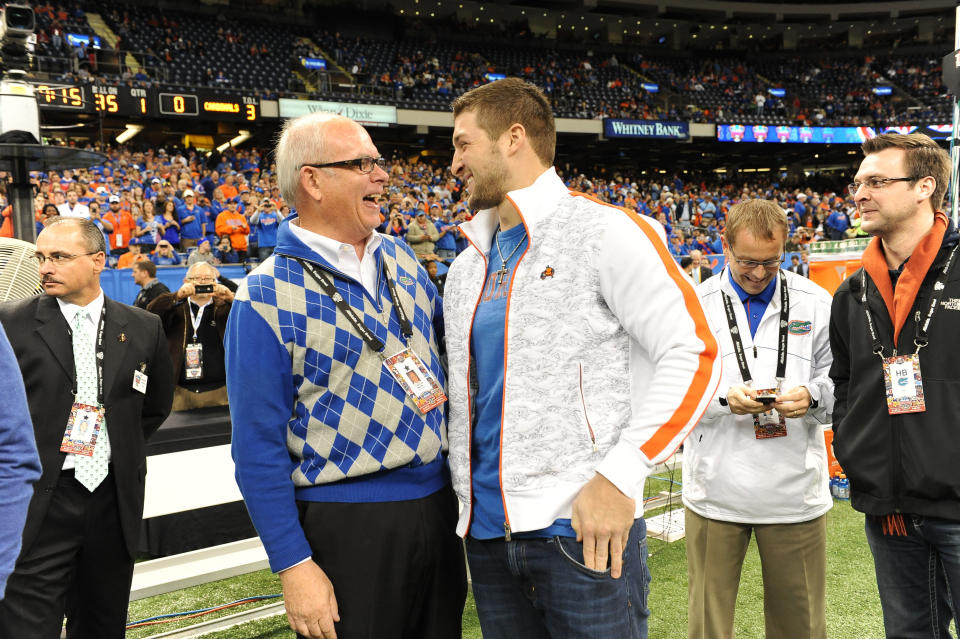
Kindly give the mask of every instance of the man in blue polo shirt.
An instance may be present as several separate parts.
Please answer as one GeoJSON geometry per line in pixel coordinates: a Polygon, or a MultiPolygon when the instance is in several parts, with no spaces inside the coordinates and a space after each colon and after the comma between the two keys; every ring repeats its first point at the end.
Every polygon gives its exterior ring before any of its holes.
{"type": "Polygon", "coordinates": [[[184,204],[177,208],[177,215],[180,225],[181,249],[185,250],[189,248],[196,247],[199,241],[204,235],[206,215],[206,211],[200,207],[196,205],[194,191],[187,188],[183,193],[184,204]]]}

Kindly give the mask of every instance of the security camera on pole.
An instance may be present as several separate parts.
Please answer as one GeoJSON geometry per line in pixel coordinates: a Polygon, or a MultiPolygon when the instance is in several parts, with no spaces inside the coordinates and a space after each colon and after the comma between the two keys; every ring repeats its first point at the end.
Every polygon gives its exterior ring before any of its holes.
{"type": "Polygon", "coordinates": [[[12,176],[10,199],[13,206],[13,229],[16,238],[30,242],[35,240],[36,234],[32,187],[29,175],[30,171],[88,167],[106,160],[105,156],[98,153],[61,147],[48,147],[41,144],[38,106],[33,85],[29,82],[36,18],[32,8],[25,5],[7,4],[0,14],[0,135],[0,170],[9,172],[12,176]]]}

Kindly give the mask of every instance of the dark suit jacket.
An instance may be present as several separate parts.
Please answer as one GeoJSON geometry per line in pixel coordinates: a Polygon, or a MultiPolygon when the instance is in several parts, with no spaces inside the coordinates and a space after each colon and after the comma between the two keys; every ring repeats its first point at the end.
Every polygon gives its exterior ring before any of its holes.
{"type": "Polygon", "coordinates": [[[714,274],[711,268],[706,266],[700,266],[699,268],[701,277],[700,281],[702,282],[705,281],[714,275],[714,274]]]}
{"type": "Polygon", "coordinates": [[[808,270],[808,266],[802,263],[795,266],[791,265],[787,270],[806,277],[809,277],[808,270]]]}
{"type": "MultiPolygon", "coordinates": [[[[171,363],[159,318],[146,311],[105,299],[104,340],[104,392],[105,412],[112,453],[111,462],[116,484],[120,518],[127,549],[131,556],[135,556],[143,507],[146,466],[145,442],[170,413],[174,384],[171,363]],[[143,394],[133,388],[133,373],[142,366],[148,376],[147,391],[143,394]]],[[[59,449],[74,399],[71,392],[75,372],[69,327],[54,297],[42,295],[23,300],[0,304],[0,320],[14,349],[24,380],[43,472],[30,503],[23,535],[22,552],[29,549],[47,512],[65,457],[59,449]]]]}

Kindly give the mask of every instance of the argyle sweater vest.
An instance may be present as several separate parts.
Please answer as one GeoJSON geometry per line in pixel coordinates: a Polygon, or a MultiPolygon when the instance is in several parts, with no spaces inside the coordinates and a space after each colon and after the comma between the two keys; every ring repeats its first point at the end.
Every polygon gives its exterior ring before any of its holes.
{"type": "MultiPolygon", "coordinates": [[[[298,464],[291,476],[297,487],[318,486],[400,467],[414,468],[436,461],[447,448],[444,406],[422,414],[383,365],[382,357],[368,346],[331,299],[293,257],[277,252],[250,275],[237,292],[236,302],[247,302],[272,330],[272,338],[285,346],[292,362],[294,406],[287,427],[287,448],[298,464]]],[[[377,251],[379,300],[373,300],[360,283],[344,276],[318,259],[310,261],[331,276],[339,293],[385,346],[383,354],[388,357],[406,347],[383,273],[384,265],[396,284],[399,299],[414,327],[410,346],[442,384],[446,384],[432,325],[439,305],[436,291],[410,249],[394,238],[385,237],[377,251]]]]}

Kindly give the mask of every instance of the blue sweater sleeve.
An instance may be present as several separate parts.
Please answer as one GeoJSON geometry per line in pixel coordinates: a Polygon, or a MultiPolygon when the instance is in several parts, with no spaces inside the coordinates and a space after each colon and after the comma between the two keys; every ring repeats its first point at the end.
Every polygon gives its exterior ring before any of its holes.
{"type": "Polygon", "coordinates": [[[265,321],[252,307],[249,301],[235,301],[228,320],[225,335],[227,385],[232,423],[232,452],[237,482],[254,525],[266,550],[272,571],[279,572],[313,556],[299,520],[294,485],[291,476],[295,463],[287,449],[287,424],[293,412],[294,386],[289,353],[265,321]]]}
{"type": "Polygon", "coordinates": [[[41,466],[36,447],[34,433],[23,382],[16,358],[3,330],[0,327],[0,377],[4,386],[4,400],[0,402],[0,600],[4,595],[7,578],[12,572],[21,547],[21,538],[28,508],[33,492],[31,486],[41,476],[41,466]]]}

